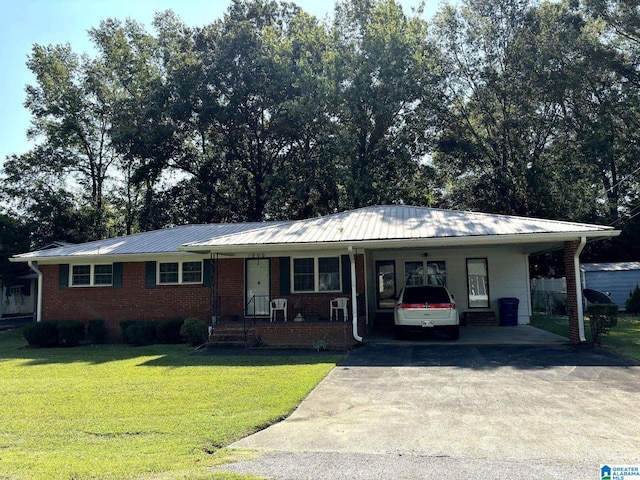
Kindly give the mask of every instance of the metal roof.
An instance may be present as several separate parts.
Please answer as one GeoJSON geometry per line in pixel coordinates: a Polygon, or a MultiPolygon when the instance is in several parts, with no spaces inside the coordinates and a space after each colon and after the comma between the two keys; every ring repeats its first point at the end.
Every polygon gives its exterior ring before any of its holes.
{"type": "Polygon", "coordinates": [[[612,263],[593,263],[581,264],[580,269],[585,272],[606,271],[623,271],[640,270],[640,262],[614,262],[612,263]]]}
{"type": "Polygon", "coordinates": [[[189,251],[204,253],[211,251],[224,252],[240,251],[258,246],[284,249],[341,246],[348,244],[373,248],[417,245],[437,241],[439,245],[460,244],[477,244],[529,242],[538,244],[582,237],[601,238],[618,235],[619,231],[605,226],[511,216],[410,206],[393,205],[368,207],[300,221],[198,225],[188,225],[87,243],[31,252],[13,257],[14,262],[40,259],[53,261],[57,257],[76,257],[170,253],[189,251]]]}
{"type": "Polygon", "coordinates": [[[401,240],[512,236],[514,235],[575,234],[590,236],[609,236],[617,234],[613,227],[523,217],[409,206],[373,206],[316,218],[291,222],[274,226],[244,231],[240,233],[222,236],[199,242],[195,241],[185,245],[182,249],[230,246],[314,244],[322,243],[367,242],[401,240]]]}
{"type": "Polygon", "coordinates": [[[236,233],[261,227],[272,225],[277,222],[257,223],[237,223],[181,226],[108,239],[79,244],[71,244],[56,248],[48,248],[14,256],[15,259],[33,260],[37,258],[60,257],[76,257],[103,255],[123,255],[176,252],[179,246],[189,242],[210,240],[217,237],[236,233]]]}

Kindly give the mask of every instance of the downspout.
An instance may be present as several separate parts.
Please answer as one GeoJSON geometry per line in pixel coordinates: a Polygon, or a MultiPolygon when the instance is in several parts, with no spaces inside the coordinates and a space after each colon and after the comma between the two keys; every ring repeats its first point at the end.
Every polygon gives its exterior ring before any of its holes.
{"type": "Polygon", "coordinates": [[[353,247],[349,246],[348,248],[350,261],[351,275],[351,285],[352,307],[352,326],[353,336],[355,340],[359,342],[363,342],[363,338],[358,333],[358,312],[357,301],[356,278],[356,268],[355,255],[353,251],[353,247]]]}
{"type": "Polygon", "coordinates": [[[43,276],[42,272],[38,269],[36,265],[33,264],[33,261],[29,260],[28,265],[31,270],[38,275],[37,290],[37,295],[36,318],[36,322],[41,322],[42,318],[42,310],[43,276]]]}
{"type": "Polygon", "coordinates": [[[579,257],[586,243],[586,237],[581,237],[579,245],[574,254],[574,274],[576,281],[576,288],[577,310],[579,333],[580,342],[582,343],[586,342],[584,322],[584,316],[582,296],[582,285],[581,278],[579,257]]]}

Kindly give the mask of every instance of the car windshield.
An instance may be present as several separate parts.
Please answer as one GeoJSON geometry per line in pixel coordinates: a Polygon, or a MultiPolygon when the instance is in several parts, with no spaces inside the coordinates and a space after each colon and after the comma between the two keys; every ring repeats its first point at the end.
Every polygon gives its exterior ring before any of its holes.
{"type": "Polygon", "coordinates": [[[445,288],[439,287],[421,286],[417,287],[406,288],[403,297],[403,302],[408,303],[448,303],[451,301],[445,288]]]}

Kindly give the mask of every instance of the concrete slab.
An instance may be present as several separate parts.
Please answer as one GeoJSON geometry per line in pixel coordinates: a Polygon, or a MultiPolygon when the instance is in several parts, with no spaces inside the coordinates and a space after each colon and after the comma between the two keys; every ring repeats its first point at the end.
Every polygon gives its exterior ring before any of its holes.
{"type": "Polygon", "coordinates": [[[418,333],[406,340],[395,340],[391,331],[387,331],[380,334],[375,334],[366,338],[365,343],[370,344],[428,344],[475,345],[559,345],[569,343],[569,339],[529,325],[507,326],[460,326],[460,340],[450,340],[446,334],[435,332],[431,333],[427,331],[423,334],[418,333]]]}
{"type": "Polygon", "coordinates": [[[640,363],[600,351],[587,350],[558,343],[518,345],[429,343],[424,344],[381,343],[368,345],[350,353],[342,364],[333,370],[288,419],[233,444],[231,448],[252,449],[263,453],[255,460],[224,466],[222,470],[252,473],[280,479],[365,478],[487,478],[481,472],[503,478],[596,478],[600,463],[640,465],[640,363]],[[401,466],[406,473],[401,476],[380,476],[401,466]],[[366,459],[356,475],[347,465],[361,464],[366,459]],[[432,469],[435,464],[441,467],[439,477],[432,469]]]}

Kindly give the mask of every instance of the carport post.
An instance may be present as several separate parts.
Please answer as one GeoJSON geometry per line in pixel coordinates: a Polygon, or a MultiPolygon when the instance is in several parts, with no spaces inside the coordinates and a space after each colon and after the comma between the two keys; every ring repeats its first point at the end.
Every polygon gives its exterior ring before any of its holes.
{"type": "Polygon", "coordinates": [[[584,317],[582,305],[582,289],[580,280],[579,263],[579,256],[583,249],[586,242],[586,238],[582,236],[580,240],[572,241],[568,241],[564,243],[564,256],[567,291],[567,307],[570,339],[572,343],[578,344],[586,341],[584,326],[584,317]]]}

